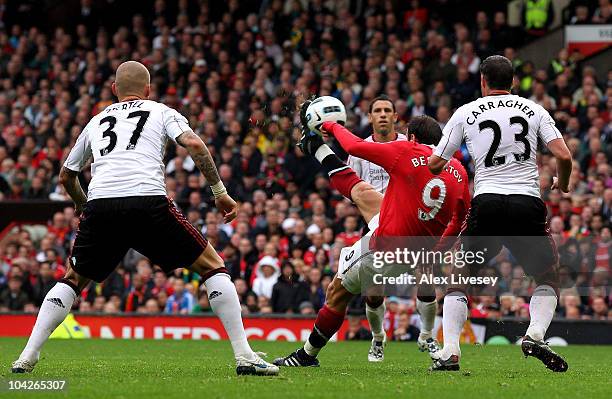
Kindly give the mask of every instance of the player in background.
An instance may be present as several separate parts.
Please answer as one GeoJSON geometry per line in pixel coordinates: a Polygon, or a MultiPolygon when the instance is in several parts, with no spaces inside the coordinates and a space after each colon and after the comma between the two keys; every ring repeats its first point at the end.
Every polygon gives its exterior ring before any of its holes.
{"type": "MultiPolygon", "coordinates": [[[[546,208],[540,197],[536,150],[540,138],[557,160],[557,176],[553,180],[553,187],[568,193],[572,162],[571,154],[553,120],[544,108],[529,100],[510,93],[513,80],[512,62],[503,56],[490,56],[481,65],[481,88],[483,97],[461,107],[457,110],[444,128],[443,137],[429,160],[429,169],[435,174],[440,173],[464,140],[475,163],[475,192],[465,230],[461,234],[465,239],[464,249],[474,251],[487,248],[485,262],[497,255],[503,244],[509,249],[528,274],[533,276],[537,285],[530,302],[530,323],[522,342],[522,350],[525,356],[534,356],[543,362],[550,370],[563,372],[567,370],[567,363],[546,344],[543,340],[555,312],[558,294],[557,251],[548,234],[546,208]]],[[[433,354],[432,370],[458,370],[460,355],[459,338],[468,313],[466,287],[451,287],[446,294],[443,311],[444,348],[433,354]]]]}
{"type": "MultiPolygon", "coordinates": [[[[396,112],[395,105],[387,96],[383,95],[373,99],[369,105],[368,120],[372,126],[373,134],[365,139],[366,142],[386,143],[396,141],[407,141],[406,135],[399,133],[395,130],[395,125],[399,116],[396,112]]],[[[347,165],[353,169],[359,178],[365,182],[370,184],[379,193],[384,194],[388,184],[389,179],[389,175],[382,166],[376,164],[370,161],[350,154],[347,160],[347,165]]]]}
{"type": "Polygon", "coordinates": [[[235,288],[221,258],[198,230],[193,227],[167,196],[164,179],[163,153],[168,138],[186,148],[213,191],[216,206],[228,222],[235,218],[237,207],[220,180],[215,164],[205,144],[190,128],[186,119],[176,111],[160,103],[147,100],[150,92],[150,75],[145,66],[135,61],[128,61],[118,66],[112,90],[120,102],[110,105],[91,119],[79,136],[60,173],[60,181],[75,203],[75,213],[81,219],[65,276],[46,295],[26,347],[12,366],[12,373],[31,372],[39,359],[41,349],[51,333],[58,327],[70,311],[81,290],[92,281],[103,282],[114,269],[131,247],[148,257],[167,273],[181,266],[200,274],[208,292],[211,307],[222,322],[231,342],[236,362],[237,374],[253,374],[272,375],[278,374],[278,367],[262,360],[249,346],[241,319],[241,309],[235,288]],[[87,196],[80,185],[78,175],[92,156],[92,177],[87,196]]]}
{"type": "MultiPolygon", "coordinates": [[[[366,138],[366,142],[386,143],[396,141],[407,141],[406,135],[396,132],[395,127],[398,117],[394,103],[384,94],[373,99],[369,105],[368,120],[372,126],[373,134],[366,138]]],[[[374,331],[379,320],[386,311],[383,297],[366,297],[366,316],[370,324],[373,336],[372,342],[368,355],[369,361],[378,362],[384,360],[384,348],[386,341],[386,335],[383,329],[382,334],[374,331]]],[[[387,188],[389,180],[389,175],[383,167],[365,159],[349,154],[346,164],[356,173],[359,178],[379,193],[383,195],[387,188]]],[[[423,318],[434,320],[437,312],[437,303],[434,296],[433,301],[425,302],[420,299],[431,300],[431,295],[417,299],[417,307],[423,318]]],[[[425,330],[418,340],[419,347],[422,351],[429,350],[435,350],[439,349],[439,344],[425,330]]],[[[379,202],[376,207],[376,213],[380,212],[382,195],[378,197],[379,202]]],[[[366,219],[366,223],[368,226],[370,221],[366,219]]],[[[367,228],[363,233],[367,235],[367,228]]]]}
{"type": "MultiPolygon", "coordinates": [[[[341,125],[333,122],[323,122],[323,130],[334,135],[347,152],[369,159],[373,158],[390,173],[389,189],[383,197],[370,185],[359,179],[354,172],[338,158],[319,136],[307,130],[302,139],[301,147],[306,154],[314,155],[327,172],[333,185],[345,196],[352,199],[368,222],[370,229],[368,235],[383,236],[436,236],[457,234],[466,213],[470,195],[467,185],[467,175],[459,162],[455,161],[440,178],[434,178],[440,193],[444,191],[445,195],[439,195],[436,199],[426,198],[424,192],[432,193],[425,188],[433,176],[427,171],[425,159],[433,151],[429,145],[437,143],[441,135],[441,131],[436,121],[430,118],[423,118],[413,122],[414,131],[410,130],[410,141],[399,141],[387,144],[370,143],[356,137],[341,125]],[[395,214],[396,221],[383,221],[383,217],[390,217],[395,214]],[[404,202],[394,201],[398,198],[407,198],[404,202]],[[410,221],[422,227],[410,226],[410,221]],[[397,195],[403,191],[403,197],[397,195]],[[380,217],[376,214],[380,208],[380,217]]],[[[364,258],[373,252],[358,242],[353,247],[342,250],[338,272],[328,289],[325,306],[318,313],[314,328],[303,347],[283,358],[276,359],[274,363],[281,366],[298,367],[318,366],[317,354],[342,325],[347,306],[352,297],[361,293],[362,284],[359,271],[364,258]]],[[[368,315],[375,342],[382,346],[385,335],[382,325],[384,312],[368,315]]],[[[431,333],[436,312],[423,319],[423,330],[429,330],[429,345],[433,340],[431,333]]],[[[436,302],[434,294],[430,302],[436,302]]]]}

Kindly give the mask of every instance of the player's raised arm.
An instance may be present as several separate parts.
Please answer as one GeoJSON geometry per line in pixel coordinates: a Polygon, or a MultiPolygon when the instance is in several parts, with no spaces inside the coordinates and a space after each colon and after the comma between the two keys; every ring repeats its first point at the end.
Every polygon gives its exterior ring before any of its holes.
{"type": "Polygon", "coordinates": [[[78,175],[92,155],[90,143],[86,127],[77,139],[75,145],[71,150],[59,174],[59,181],[64,187],[66,191],[75,204],[75,213],[78,217],[82,213],[83,207],[87,201],[87,197],[78,180],[78,175]]]}
{"type": "Polygon", "coordinates": [[[437,175],[442,172],[447,162],[459,148],[463,139],[463,131],[458,110],[453,115],[443,130],[442,137],[428,161],[428,167],[433,174],[437,175]]]}
{"type": "Polygon", "coordinates": [[[225,222],[229,222],[235,218],[237,213],[237,203],[228,195],[225,187],[219,176],[217,169],[211,154],[201,138],[192,131],[189,130],[182,133],[176,138],[176,142],[187,149],[195,164],[202,173],[211,187],[215,200],[216,207],[222,212],[225,222]]]}
{"type": "Polygon", "coordinates": [[[226,223],[234,219],[237,213],[237,205],[233,199],[228,195],[225,187],[220,178],[215,164],[211,154],[202,139],[192,131],[185,117],[172,108],[165,107],[163,113],[163,123],[166,134],[180,145],[186,148],[194,162],[205,178],[211,187],[214,196],[217,209],[222,212],[226,223]]]}
{"type": "Polygon", "coordinates": [[[378,143],[368,142],[356,136],[343,126],[335,122],[324,122],[320,128],[335,137],[346,152],[357,157],[365,159],[383,167],[386,171],[390,171],[394,166],[406,147],[405,146],[399,147],[396,142],[384,143],[378,143]]]}

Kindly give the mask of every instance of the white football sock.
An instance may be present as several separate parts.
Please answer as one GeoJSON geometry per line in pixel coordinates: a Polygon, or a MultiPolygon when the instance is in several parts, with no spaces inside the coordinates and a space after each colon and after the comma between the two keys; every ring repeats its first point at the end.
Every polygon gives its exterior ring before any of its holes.
{"type": "Polygon", "coordinates": [[[530,318],[530,324],[527,330],[526,334],[535,340],[542,341],[554,315],[557,304],[557,298],[555,290],[550,285],[539,285],[535,290],[529,304],[530,318]]]}
{"type": "Polygon", "coordinates": [[[431,338],[437,312],[437,301],[435,300],[431,302],[424,302],[417,298],[416,307],[420,315],[421,322],[422,328],[418,339],[425,340],[431,338]]]}
{"type": "Polygon", "coordinates": [[[463,293],[457,292],[453,292],[445,296],[443,308],[443,332],[444,342],[443,355],[445,359],[451,355],[456,355],[460,356],[460,337],[464,324],[467,319],[467,315],[468,311],[467,306],[467,298],[463,293]]]}
{"type": "Polygon", "coordinates": [[[384,301],[379,307],[373,308],[366,303],[366,314],[372,333],[374,340],[378,342],[383,342],[385,335],[383,324],[385,311],[385,306],[384,301]]]}
{"type": "Polygon", "coordinates": [[[235,357],[241,356],[251,360],[255,356],[247,340],[241,317],[241,308],[235,287],[230,278],[230,276],[224,273],[218,273],[207,279],[204,283],[206,287],[211,307],[213,311],[220,319],[230,339],[235,357]]]}
{"type": "Polygon", "coordinates": [[[311,356],[316,357],[322,348],[323,347],[315,347],[310,343],[309,339],[307,339],[304,344],[303,348],[306,353],[311,356]]]}
{"type": "Polygon", "coordinates": [[[39,360],[40,350],[51,334],[63,321],[71,310],[73,304],[77,297],[77,295],[71,286],[59,281],[47,294],[42,303],[33,329],[26,346],[20,356],[20,359],[35,363],[39,360]]]}
{"type": "Polygon", "coordinates": [[[321,164],[325,158],[330,155],[335,155],[335,154],[327,144],[324,144],[319,147],[315,153],[315,157],[321,164]]]}

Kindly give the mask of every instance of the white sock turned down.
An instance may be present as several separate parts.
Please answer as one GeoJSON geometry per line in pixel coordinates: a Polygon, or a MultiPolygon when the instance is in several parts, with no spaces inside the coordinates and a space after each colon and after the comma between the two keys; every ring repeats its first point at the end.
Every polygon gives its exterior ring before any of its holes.
{"type": "Polygon", "coordinates": [[[383,326],[385,310],[385,306],[384,301],[379,307],[373,308],[366,304],[366,314],[372,333],[374,340],[381,343],[384,339],[385,335],[384,327],[383,326]]]}
{"type": "Polygon", "coordinates": [[[243,325],[241,313],[241,308],[235,287],[230,278],[230,276],[224,273],[218,273],[207,279],[204,283],[207,289],[210,304],[213,311],[220,319],[230,340],[235,357],[243,357],[247,359],[253,359],[255,355],[248,342],[243,325]]]}
{"type": "Polygon", "coordinates": [[[26,346],[20,356],[20,360],[27,360],[32,363],[36,363],[39,359],[41,348],[47,340],[52,332],[61,324],[68,314],[77,296],[73,288],[64,283],[58,282],[47,294],[42,303],[33,329],[26,346]]]}
{"type": "Polygon", "coordinates": [[[426,340],[432,337],[432,333],[435,321],[435,317],[437,313],[437,301],[435,300],[431,302],[424,302],[417,298],[416,307],[418,312],[420,316],[422,327],[419,337],[422,340],[426,340]]]}

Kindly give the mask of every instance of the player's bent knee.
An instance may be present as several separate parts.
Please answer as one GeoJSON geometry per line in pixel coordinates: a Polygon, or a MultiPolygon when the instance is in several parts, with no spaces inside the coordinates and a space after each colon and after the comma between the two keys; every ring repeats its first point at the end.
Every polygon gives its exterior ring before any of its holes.
{"type": "Polygon", "coordinates": [[[333,290],[333,284],[329,284],[326,290],[326,298],[330,298],[332,296],[333,290]]]}
{"type": "Polygon", "coordinates": [[[422,302],[429,303],[433,302],[437,299],[436,298],[435,296],[425,295],[417,295],[417,299],[422,302]]]}
{"type": "Polygon", "coordinates": [[[68,285],[79,295],[81,290],[85,288],[89,284],[91,280],[90,279],[80,275],[71,267],[69,266],[63,278],[58,281],[68,285]]]}
{"type": "Polygon", "coordinates": [[[383,196],[370,185],[364,182],[361,182],[354,186],[351,192],[351,197],[362,213],[368,213],[370,218],[379,212],[383,196]]]}
{"type": "Polygon", "coordinates": [[[556,269],[549,272],[539,275],[534,276],[534,280],[537,286],[542,286],[547,285],[551,287],[555,292],[556,296],[559,297],[560,295],[559,281],[559,277],[556,269]]]}
{"type": "Polygon", "coordinates": [[[371,307],[372,308],[376,308],[380,307],[383,303],[384,301],[384,297],[380,296],[367,296],[365,302],[366,300],[367,305],[371,307]]]}
{"type": "Polygon", "coordinates": [[[464,294],[462,295],[468,296],[466,287],[460,286],[451,286],[446,289],[446,295],[454,294],[457,295],[464,294]]]}
{"type": "Polygon", "coordinates": [[[419,285],[417,291],[417,297],[420,301],[425,302],[432,302],[436,300],[435,286],[431,285],[419,285]]]}
{"type": "Polygon", "coordinates": [[[220,268],[225,268],[225,265],[222,259],[215,250],[209,242],[204,250],[192,265],[188,269],[197,273],[203,275],[220,268]]]}

